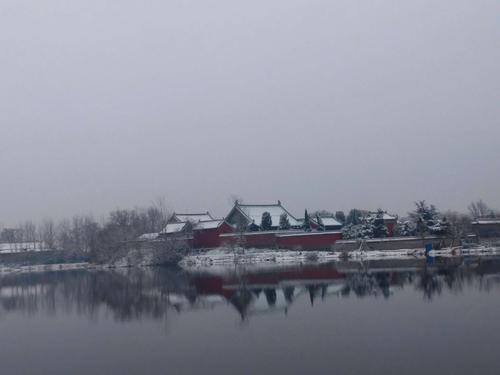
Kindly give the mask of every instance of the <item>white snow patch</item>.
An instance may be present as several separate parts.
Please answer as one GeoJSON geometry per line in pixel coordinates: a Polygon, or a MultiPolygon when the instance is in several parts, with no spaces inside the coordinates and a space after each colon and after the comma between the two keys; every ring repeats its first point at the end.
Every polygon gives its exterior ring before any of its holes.
{"type": "Polygon", "coordinates": [[[168,234],[177,233],[182,231],[186,224],[186,222],[182,222],[180,223],[171,223],[167,224],[165,228],[160,232],[163,234],[168,234]]]}
{"type": "Polygon", "coordinates": [[[286,214],[289,220],[291,226],[299,226],[300,224],[295,218],[280,205],[248,205],[240,204],[237,206],[255,225],[260,226],[262,221],[262,216],[264,212],[268,212],[271,216],[272,221],[272,225],[275,227],[279,225],[280,217],[282,214],[286,214]]]}
{"type": "Polygon", "coordinates": [[[189,221],[194,224],[195,223],[202,221],[211,221],[215,219],[208,213],[201,213],[199,214],[176,214],[174,215],[177,220],[181,222],[185,222],[189,221]]]}
{"type": "Polygon", "coordinates": [[[14,243],[0,243],[0,253],[4,254],[15,253],[27,252],[42,251],[46,251],[51,250],[46,247],[44,243],[40,242],[18,242],[14,243]]]}
{"type": "Polygon", "coordinates": [[[211,220],[209,221],[201,221],[197,223],[196,224],[193,229],[194,230],[217,229],[223,222],[223,220],[211,220]]]}
{"type": "Polygon", "coordinates": [[[190,255],[183,258],[179,264],[185,268],[194,268],[211,266],[216,265],[245,264],[268,263],[280,264],[284,263],[288,264],[292,263],[310,263],[323,262],[338,259],[340,254],[326,251],[299,251],[277,250],[245,249],[239,248],[234,250],[230,249],[218,248],[202,254],[190,255]]]}
{"type": "MultiPolygon", "coordinates": [[[[234,249],[220,248],[199,254],[186,256],[180,261],[179,265],[184,268],[193,269],[206,269],[224,267],[235,265],[268,265],[291,264],[306,264],[323,263],[341,259],[346,256],[350,259],[396,259],[423,258],[426,254],[424,249],[381,250],[359,251],[353,251],[346,253],[323,251],[297,251],[281,250],[247,249],[240,248],[234,249]]],[[[457,247],[430,251],[427,255],[436,256],[485,255],[500,254],[500,248],[488,247],[479,247],[471,249],[464,249],[457,247]]]]}

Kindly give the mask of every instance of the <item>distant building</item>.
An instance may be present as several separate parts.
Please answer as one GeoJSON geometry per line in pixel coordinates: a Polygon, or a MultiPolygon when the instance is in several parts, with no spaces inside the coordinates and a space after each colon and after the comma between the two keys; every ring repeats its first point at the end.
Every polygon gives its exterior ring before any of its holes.
{"type": "Polygon", "coordinates": [[[192,246],[195,248],[212,248],[221,246],[221,241],[220,234],[233,233],[234,228],[230,225],[223,219],[214,219],[216,220],[205,221],[201,221],[195,224],[192,229],[192,246]]]}
{"type": "Polygon", "coordinates": [[[311,217],[311,222],[313,229],[317,229],[327,231],[337,231],[342,229],[343,225],[332,216],[324,216],[320,215],[320,223],[318,223],[318,219],[315,217],[311,217]]]}
{"type": "Polygon", "coordinates": [[[471,226],[473,233],[479,237],[486,238],[496,237],[500,237],[500,218],[478,218],[477,220],[473,221],[471,226]]]}
{"type": "Polygon", "coordinates": [[[185,233],[187,228],[187,222],[176,222],[174,223],[168,223],[165,227],[159,234],[161,236],[172,236],[176,234],[178,234],[185,233]]]}
{"type": "Polygon", "coordinates": [[[208,221],[215,220],[215,218],[211,216],[211,214],[207,211],[208,212],[200,213],[173,213],[169,220],[168,219],[168,223],[177,223],[188,222],[188,221],[194,224],[195,223],[202,221],[208,221]]]}
{"type": "Polygon", "coordinates": [[[214,219],[209,212],[204,213],[182,214],[174,213],[163,230],[159,234],[160,237],[167,238],[175,238],[185,240],[194,248],[210,248],[220,246],[220,234],[229,233],[233,232],[232,226],[222,219],[214,219]]]}
{"type": "MultiPolygon", "coordinates": [[[[393,215],[391,215],[386,212],[384,212],[383,217],[384,223],[387,228],[388,236],[389,237],[393,237],[394,235],[395,228],[397,224],[398,217],[393,215]]],[[[376,212],[370,212],[369,215],[373,217],[376,217],[378,213],[376,212]]]]}
{"type": "Polygon", "coordinates": [[[339,222],[332,217],[326,217],[322,218],[322,231],[315,231],[320,228],[315,218],[311,217],[311,226],[312,232],[303,232],[303,219],[295,218],[279,201],[275,204],[244,204],[237,202],[227,216],[226,221],[235,228],[235,232],[221,235],[222,244],[231,245],[239,244],[240,246],[260,248],[280,248],[310,250],[331,249],[334,243],[338,240],[342,238],[342,233],[339,231],[342,226],[339,222]],[[266,212],[270,213],[272,224],[270,229],[266,231],[261,230],[262,215],[266,212]],[[281,215],[286,215],[290,224],[290,230],[280,230],[279,228],[281,215]]]}
{"type": "Polygon", "coordinates": [[[262,217],[263,213],[268,212],[271,216],[272,221],[271,230],[277,230],[279,227],[281,215],[286,214],[291,227],[294,228],[300,228],[302,223],[283,207],[280,201],[275,204],[244,204],[237,202],[226,217],[226,221],[235,228],[247,230],[258,230],[261,226],[262,217]]]}
{"type": "Polygon", "coordinates": [[[160,236],[172,236],[178,234],[184,234],[192,229],[192,228],[196,223],[204,221],[210,221],[215,220],[208,211],[203,213],[173,213],[169,219],[165,228],[160,232],[160,236]]]}

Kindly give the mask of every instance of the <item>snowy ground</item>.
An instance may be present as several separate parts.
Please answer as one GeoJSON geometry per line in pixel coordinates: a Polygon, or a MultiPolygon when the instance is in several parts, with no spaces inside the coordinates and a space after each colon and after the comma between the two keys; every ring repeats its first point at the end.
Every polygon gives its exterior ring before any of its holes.
{"type": "Polygon", "coordinates": [[[24,242],[20,243],[0,243],[0,253],[3,254],[17,253],[26,252],[33,252],[46,251],[51,250],[45,247],[40,242],[36,242],[24,242]]]}
{"type": "MultiPolygon", "coordinates": [[[[345,258],[344,254],[338,252],[318,251],[299,251],[277,250],[253,249],[232,249],[221,248],[194,255],[190,255],[183,258],[179,264],[182,267],[188,269],[202,269],[221,266],[240,265],[303,264],[313,264],[322,263],[345,258]]],[[[425,257],[426,255],[424,249],[403,249],[401,250],[375,251],[355,251],[347,253],[348,259],[391,259],[425,257]]],[[[473,249],[450,248],[441,250],[433,250],[427,255],[432,256],[488,255],[500,254],[500,248],[484,247],[480,247],[473,249]]]]}
{"type": "Polygon", "coordinates": [[[231,250],[233,249],[219,248],[199,254],[186,256],[180,262],[181,267],[190,268],[203,267],[216,265],[237,264],[246,264],[269,263],[277,264],[310,263],[316,263],[327,262],[332,260],[339,259],[339,253],[328,252],[324,251],[311,252],[311,251],[304,252],[280,250],[241,249],[231,250]]]}
{"type": "Polygon", "coordinates": [[[72,263],[50,264],[40,265],[18,266],[0,266],[0,275],[4,274],[15,273],[35,272],[56,271],[65,270],[86,269],[91,267],[90,263],[82,262],[80,263],[72,263]]]}

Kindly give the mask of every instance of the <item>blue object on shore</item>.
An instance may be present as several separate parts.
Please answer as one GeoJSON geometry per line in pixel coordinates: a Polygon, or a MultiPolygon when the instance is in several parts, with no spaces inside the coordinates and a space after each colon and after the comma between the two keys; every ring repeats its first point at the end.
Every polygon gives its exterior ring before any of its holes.
{"type": "Polygon", "coordinates": [[[432,249],[433,248],[432,243],[427,243],[429,244],[425,244],[425,254],[427,255],[432,249]]]}

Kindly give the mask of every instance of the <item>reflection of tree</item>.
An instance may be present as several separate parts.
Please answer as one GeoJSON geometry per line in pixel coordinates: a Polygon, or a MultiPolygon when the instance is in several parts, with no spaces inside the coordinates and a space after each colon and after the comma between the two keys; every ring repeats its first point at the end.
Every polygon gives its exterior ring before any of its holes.
{"type": "Polygon", "coordinates": [[[276,291],[273,289],[265,289],[264,291],[268,305],[271,306],[275,306],[276,304],[277,297],[276,295],[276,291]]]}
{"type": "Polygon", "coordinates": [[[144,319],[165,319],[172,308],[181,313],[188,309],[204,309],[224,300],[237,311],[244,321],[251,314],[272,311],[285,311],[302,296],[313,306],[319,297],[323,300],[333,296],[365,298],[371,296],[391,297],[393,288],[403,288],[408,284],[423,294],[425,299],[432,300],[445,291],[460,293],[466,287],[484,291],[497,290],[500,286],[500,258],[491,257],[469,258],[465,262],[460,258],[436,259],[431,265],[413,260],[411,264],[391,261],[371,261],[359,267],[359,263],[342,265],[350,271],[343,273],[337,270],[333,273],[334,278],[316,279],[304,276],[299,268],[290,273],[278,269],[275,273],[261,272],[260,279],[266,282],[259,282],[259,271],[240,270],[235,274],[221,276],[192,274],[173,268],[127,269],[107,271],[75,271],[15,274],[0,277],[0,313],[11,312],[20,312],[31,315],[39,313],[55,314],[59,311],[72,312],[94,319],[103,311],[110,312],[117,321],[124,321],[144,319]]]}
{"type": "Polygon", "coordinates": [[[382,273],[377,273],[375,276],[376,281],[379,289],[380,289],[382,293],[385,298],[389,298],[390,294],[390,274],[386,272],[382,273]]]}
{"type": "Polygon", "coordinates": [[[423,291],[425,299],[431,300],[435,294],[440,294],[442,290],[442,282],[437,276],[437,275],[425,269],[420,275],[419,281],[417,283],[416,288],[423,291]]]}
{"type": "Polygon", "coordinates": [[[285,299],[288,303],[292,303],[294,298],[295,288],[293,287],[285,287],[283,290],[284,295],[285,299]]]}
{"type": "Polygon", "coordinates": [[[323,301],[326,297],[328,286],[327,284],[323,284],[322,286],[321,284],[321,298],[323,301]]]}
{"type": "Polygon", "coordinates": [[[364,272],[348,275],[342,293],[345,296],[349,296],[351,292],[360,297],[364,297],[375,293],[376,288],[373,276],[364,272]]]}
{"type": "Polygon", "coordinates": [[[229,302],[234,306],[241,316],[242,320],[246,318],[248,308],[255,297],[252,294],[252,292],[246,289],[239,290],[230,297],[229,302]]]}
{"type": "Polygon", "coordinates": [[[319,292],[321,288],[321,286],[319,285],[309,285],[305,288],[307,288],[309,295],[311,307],[312,306],[314,305],[314,301],[319,292]]]}
{"type": "Polygon", "coordinates": [[[461,268],[454,266],[448,267],[441,267],[437,269],[434,269],[426,267],[419,273],[419,277],[416,286],[417,290],[423,291],[424,297],[425,299],[432,300],[435,296],[440,295],[445,287],[450,291],[454,292],[458,292],[462,291],[463,287],[464,274],[461,268]]]}
{"type": "Polygon", "coordinates": [[[141,318],[146,316],[156,319],[163,318],[167,312],[168,304],[168,294],[170,286],[179,282],[176,278],[176,273],[154,272],[146,272],[137,269],[124,272],[102,271],[74,271],[25,274],[3,277],[0,282],[0,289],[3,293],[0,299],[0,308],[6,311],[19,311],[31,314],[42,312],[53,314],[59,309],[69,312],[73,311],[94,318],[102,306],[112,311],[116,319],[122,321],[141,318]]]}

